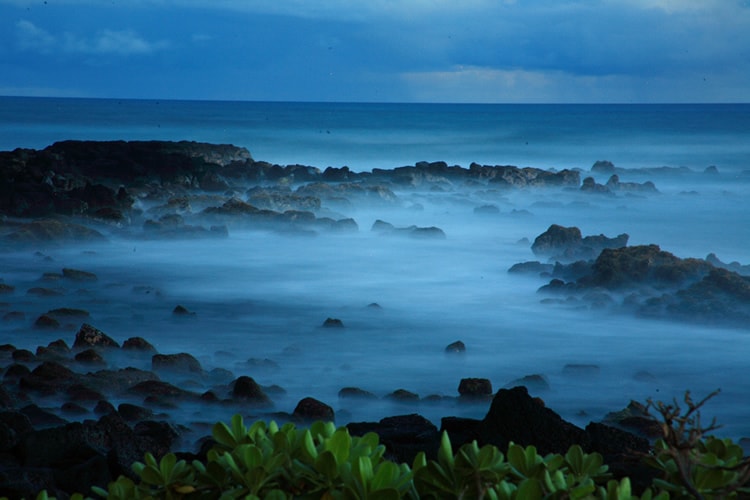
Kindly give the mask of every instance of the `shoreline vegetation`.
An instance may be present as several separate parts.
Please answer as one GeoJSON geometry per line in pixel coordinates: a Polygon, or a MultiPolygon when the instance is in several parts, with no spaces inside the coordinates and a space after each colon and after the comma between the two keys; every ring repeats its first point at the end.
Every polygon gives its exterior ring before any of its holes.
{"type": "MultiPolygon", "coordinates": [[[[73,245],[94,248],[111,240],[160,240],[229,239],[234,231],[263,230],[304,237],[369,230],[387,237],[440,241],[452,236],[439,226],[400,226],[379,219],[368,230],[347,214],[357,205],[418,210],[414,203],[404,206],[401,190],[431,193],[449,192],[455,186],[489,193],[549,189],[595,197],[659,196],[654,181],[621,181],[627,173],[607,161],[597,161],[589,172],[472,164],[467,168],[436,162],[365,172],[297,165],[282,166],[254,160],[248,150],[234,146],[189,142],[139,141],[63,141],[42,150],[19,149],[0,153],[0,243],[4,252],[25,252],[44,262],[48,249],[73,245]],[[608,176],[607,183],[598,183],[593,176],[608,176]]],[[[132,464],[152,455],[138,470],[145,481],[149,470],[188,464],[216,459],[216,443],[226,452],[237,451],[210,421],[187,424],[172,417],[183,407],[209,408],[258,420],[296,423],[301,428],[336,419],[331,405],[311,397],[301,399],[293,410],[274,407],[274,395],[284,388],[259,385],[252,376],[219,369],[206,371],[193,353],[160,354],[148,340],[136,334],[117,340],[98,328],[86,310],[68,306],[44,309],[44,298],[89,292],[100,280],[91,270],[60,266],[60,272],[42,274],[35,286],[23,288],[0,275],[0,310],[4,321],[17,325],[18,337],[0,346],[0,496],[33,498],[42,489],[62,499],[77,491],[88,495],[93,485],[104,489],[121,475],[137,480],[132,464]],[[32,350],[15,346],[23,342],[23,330],[60,332],[61,338],[32,350]],[[32,316],[12,308],[14,296],[37,297],[41,309],[32,316]]],[[[557,486],[605,498],[628,498],[630,486],[638,496],[653,484],[677,498],[694,497],[699,491],[742,493],[748,480],[748,463],[736,443],[707,436],[716,426],[701,427],[697,413],[705,401],[693,402],[687,394],[680,414],[677,405],[633,403],[582,429],[564,420],[528,391],[546,383],[541,375],[530,375],[496,392],[487,378],[458,379],[458,396],[445,397],[463,404],[489,408],[484,419],[443,416],[440,428],[416,413],[346,424],[347,436],[377,435],[386,459],[412,468],[393,475],[397,497],[415,493],[404,484],[420,484],[438,498],[440,481],[453,477],[452,493],[473,491],[452,470],[463,448],[490,462],[482,471],[498,482],[507,476],[507,499],[538,486],[550,493],[544,478],[528,471],[510,480],[521,468],[515,455],[531,456],[530,445],[540,454],[527,466],[557,473],[557,486]],[[601,454],[610,474],[598,477],[600,463],[568,484],[565,477],[582,459],[578,454],[601,454]],[[495,452],[470,448],[473,440],[507,454],[507,461],[486,458],[495,452]],[[548,453],[565,456],[565,466],[545,457],[548,453]],[[727,462],[709,463],[709,454],[727,462]],[[650,469],[642,460],[651,456],[650,469]]],[[[550,307],[609,310],[617,314],[710,324],[743,325],[750,317],[750,265],[723,262],[716,256],[680,258],[654,244],[628,246],[629,235],[583,235],[578,227],[554,224],[528,244],[539,261],[519,262],[507,271],[540,280],[540,301],[550,307]]],[[[702,172],[669,167],[639,170],[639,176],[720,176],[715,166],[702,172]]],[[[355,402],[378,398],[367,390],[342,384],[339,398],[355,402]]],[[[429,400],[399,388],[385,397],[408,408],[412,402],[429,400]]],[[[600,370],[596,364],[570,364],[565,369],[585,377],[600,370]]],[[[171,315],[176,322],[189,321],[196,312],[176,303],[171,315]]],[[[155,496],[177,495],[187,485],[170,480],[155,496]]],[[[501,210],[489,202],[473,208],[477,217],[492,216],[501,210]]],[[[329,441],[346,439],[327,426],[328,435],[313,444],[324,449],[329,441]]],[[[466,347],[460,340],[445,347],[446,356],[461,355],[466,347]]],[[[344,320],[328,317],[320,328],[346,328],[344,320]]],[[[244,440],[250,430],[235,422],[235,438],[244,440]]],[[[247,372],[274,363],[270,360],[258,360],[247,372]]],[[[285,427],[291,442],[304,432],[285,427]]],[[[326,480],[345,481],[331,467],[326,480]]],[[[264,496],[283,488],[271,480],[264,496]]],[[[255,425],[255,437],[272,433],[255,425]]]]}

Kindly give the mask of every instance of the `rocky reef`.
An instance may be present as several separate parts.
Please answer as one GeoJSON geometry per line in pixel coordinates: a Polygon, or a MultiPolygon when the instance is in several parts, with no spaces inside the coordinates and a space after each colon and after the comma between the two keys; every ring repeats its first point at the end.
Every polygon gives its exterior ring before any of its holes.
{"type": "Polygon", "coordinates": [[[628,247],[626,234],[611,239],[603,235],[582,237],[579,228],[553,225],[535,239],[531,249],[537,254],[554,254],[555,265],[532,261],[516,264],[508,270],[514,273],[529,273],[553,278],[538,291],[558,299],[552,301],[561,304],[584,304],[597,308],[615,308],[645,316],[727,324],[745,324],[750,317],[750,278],[745,267],[738,263],[726,264],[710,253],[706,259],[692,258],[680,258],[654,244],[628,247]]]}
{"type": "MultiPolygon", "coordinates": [[[[62,141],[41,150],[20,149],[0,153],[0,214],[5,216],[0,227],[0,237],[15,244],[100,238],[103,233],[96,226],[146,238],[170,238],[223,237],[233,228],[276,228],[305,231],[349,230],[357,227],[346,217],[340,216],[339,211],[361,203],[398,207],[403,203],[393,191],[404,187],[427,190],[453,185],[477,184],[499,189],[552,186],[559,187],[577,187],[581,181],[577,171],[565,170],[558,172],[532,168],[472,164],[469,168],[448,165],[444,162],[420,162],[412,166],[355,173],[346,167],[321,169],[302,165],[277,165],[254,160],[247,149],[234,146],[192,142],[138,141],[62,141]],[[29,226],[15,218],[46,218],[29,226]]],[[[416,228],[411,235],[432,237],[432,233],[416,228]]]]}
{"type": "MultiPolygon", "coordinates": [[[[206,460],[205,454],[212,442],[208,436],[213,421],[193,421],[189,427],[177,417],[185,406],[200,408],[195,414],[232,413],[250,413],[261,419],[303,423],[315,420],[335,420],[333,407],[312,397],[302,398],[291,412],[281,412],[274,408],[273,395],[277,388],[260,386],[250,375],[237,376],[226,370],[206,371],[191,353],[159,354],[150,342],[138,336],[120,342],[88,323],[83,323],[70,344],[62,338],[32,352],[7,344],[0,346],[0,358],[6,366],[0,388],[0,495],[29,498],[44,489],[62,499],[74,492],[88,492],[92,486],[104,487],[121,475],[135,477],[130,465],[149,452],[158,458],[175,451],[181,458],[206,460]],[[198,393],[166,381],[180,379],[183,385],[209,385],[212,389],[198,393]],[[124,359],[147,362],[151,369],[118,364],[124,359]],[[50,408],[50,400],[58,400],[58,408],[50,408]]],[[[464,379],[459,384],[459,400],[467,404],[490,404],[484,419],[444,417],[439,428],[419,414],[396,415],[373,422],[351,422],[345,425],[354,436],[377,432],[389,458],[410,463],[420,450],[435,458],[443,430],[448,432],[454,448],[474,440],[504,449],[511,443],[536,446],[541,453],[565,453],[572,444],[580,444],[584,450],[601,452],[617,475],[628,475],[638,484],[648,485],[653,475],[634,467],[640,453],[649,452],[649,436],[621,419],[611,418],[606,422],[593,422],[582,429],[562,419],[540,399],[531,397],[523,385],[493,392],[487,379],[464,379]]],[[[375,398],[364,390],[348,387],[341,390],[340,397],[375,398]]]]}
{"type": "MultiPolygon", "coordinates": [[[[59,497],[133,473],[129,465],[149,451],[158,457],[175,450],[183,458],[205,458],[211,423],[235,412],[254,419],[307,423],[315,419],[342,420],[353,434],[378,433],[391,458],[409,462],[419,450],[435,454],[441,431],[447,430],[455,446],[474,440],[503,447],[512,442],[537,446],[541,453],[564,452],[571,443],[603,454],[616,473],[648,485],[651,477],[633,468],[633,454],[649,452],[654,421],[634,405],[581,426],[563,419],[535,395],[566,392],[544,376],[547,365],[500,375],[503,388],[494,391],[486,373],[469,373],[450,381],[452,393],[425,376],[428,396],[420,396],[409,378],[385,389],[360,386],[347,379],[365,365],[388,373],[396,355],[416,357],[438,370],[471,370],[477,357],[522,356],[525,332],[502,332],[517,304],[492,295],[491,282],[507,278],[497,255],[522,255],[530,249],[537,261],[516,263],[509,271],[539,279],[544,305],[718,324],[740,324],[750,319],[749,266],[717,258],[680,258],[654,244],[629,246],[629,233],[584,235],[579,227],[549,224],[551,216],[568,211],[594,220],[606,208],[628,217],[626,202],[664,197],[650,180],[624,181],[630,173],[598,161],[582,181],[582,170],[472,164],[467,168],[440,161],[356,173],[348,168],[274,164],[254,159],[247,149],[230,145],[153,141],[62,141],[39,151],[23,149],[0,153],[0,242],[9,264],[0,279],[0,313],[8,340],[0,348],[0,496],[28,497],[45,488],[59,497]],[[349,412],[375,402],[393,410],[387,418],[354,422],[349,412]],[[291,340],[272,354],[256,354],[271,337],[284,336],[319,348],[308,353],[291,340]],[[438,424],[415,411],[454,408],[460,416],[444,415],[438,424]],[[331,400],[313,393],[321,379],[338,384],[331,400]],[[196,336],[211,353],[187,352],[180,342],[196,336]],[[233,330],[235,345],[212,348],[224,329],[233,330]],[[157,268],[179,255],[184,265],[172,275],[157,268]],[[339,297],[363,291],[374,295],[355,306],[339,297]],[[163,333],[181,348],[172,352],[160,348],[156,337],[163,333]],[[290,383],[302,385],[309,394],[286,397],[290,383]],[[328,265],[319,278],[305,280],[323,258],[328,265]],[[355,349],[386,348],[362,361],[355,349]],[[413,290],[401,291],[403,277],[414,273],[413,290]],[[292,381],[282,363],[301,364],[292,381]],[[393,307],[382,299],[383,292],[396,290],[393,307]],[[319,318],[303,327],[297,314],[319,318]],[[477,266],[459,266],[478,257],[489,256],[477,266]],[[210,261],[203,275],[189,266],[210,261]],[[239,345],[253,357],[236,360],[239,345]],[[236,243],[230,257],[220,253],[229,243],[236,243]],[[306,371],[330,363],[334,353],[339,365],[306,371]],[[530,242],[529,232],[549,227],[530,242]],[[21,262],[24,267],[11,275],[10,265],[21,262]],[[450,337],[435,343],[434,330],[450,337]],[[353,283],[361,269],[367,283],[353,283]],[[290,258],[273,260],[274,252],[286,253],[290,258]],[[109,324],[128,335],[110,334],[109,324]],[[77,265],[96,261],[96,270],[77,265]],[[361,347],[364,336],[378,341],[361,347]]],[[[590,382],[607,369],[585,357],[565,365],[561,377],[590,382]]],[[[641,175],[691,175],[695,172],[642,170],[641,175]]],[[[566,418],[586,412],[577,406],[566,418]]],[[[529,302],[537,306],[532,284],[529,302]]]]}

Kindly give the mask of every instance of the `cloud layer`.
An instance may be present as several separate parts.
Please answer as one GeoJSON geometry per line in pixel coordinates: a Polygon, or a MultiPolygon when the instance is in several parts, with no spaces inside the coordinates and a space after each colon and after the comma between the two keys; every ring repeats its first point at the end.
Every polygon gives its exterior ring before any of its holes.
{"type": "Polygon", "coordinates": [[[125,5],[93,0],[61,0],[49,5],[23,0],[0,0],[0,69],[0,88],[23,88],[23,78],[34,78],[34,87],[48,88],[63,67],[70,68],[61,91],[103,96],[302,100],[556,102],[747,101],[750,84],[750,5],[737,0],[601,0],[597,1],[509,0],[372,0],[368,2],[283,0],[132,0],[125,5]],[[109,78],[91,73],[91,68],[116,65],[109,78]]]}

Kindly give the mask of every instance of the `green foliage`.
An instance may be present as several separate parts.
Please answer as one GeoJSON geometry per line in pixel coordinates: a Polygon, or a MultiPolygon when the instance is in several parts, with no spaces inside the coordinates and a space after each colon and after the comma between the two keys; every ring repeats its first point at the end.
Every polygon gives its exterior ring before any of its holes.
{"type": "Polygon", "coordinates": [[[534,446],[523,447],[511,443],[508,449],[507,459],[493,446],[488,445],[481,448],[474,442],[462,446],[457,453],[453,454],[448,436],[444,432],[438,455],[438,460],[427,462],[421,454],[414,463],[415,486],[422,498],[479,498],[499,499],[570,498],[574,499],[591,498],[598,493],[597,485],[604,483],[610,477],[599,453],[585,454],[579,445],[571,447],[566,455],[552,454],[540,456],[534,446]]]}
{"type": "MultiPolygon", "coordinates": [[[[92,488],[97,497],[115,500],[136,499],[259,499],[282,500],[291,498],[337,500],[445,499],[533,500],[540,499],[662,500],[685,498],[750,498],[750,459],[744,458],[742,449],[730,440],[704,435],[717,426],[701,427],[699,409],[714,394],[695,404],[686,393],[687,410],[684,415],[678,405],[648,404],[659,410],[664,436],[643,460],[663,473],[641,496],[633,495],[629,478],[612,479],[600,453],[587,453],[575,444],[564,454],[540,455],[535,447],[510,444],[505,455],[492,445],[479,447],[476,441],[463,445],[455,453],[447,434],[443,433],[436,460],[428,460],[423,452],[418,454],[411,467],[384,459],[385,448],[374,433],[359,437],[351,436],[345,427],[338,428],[331,422],[315,422],[308,428],[257,421],[247,428],[241,416],[235,415],[228,424],[219,421],[213,428],[214,446],[208,453],[206,462],[178,460],[171,452],[158,460],[150,454],[145,455],[144,462],[132,465],[138,481],[121,476],[106,488],[92,488]]],[[[43,491],[37,500],[53,500],[43,491]]],[[[78,493],[72,500],[85,500],[78,493]]]]}

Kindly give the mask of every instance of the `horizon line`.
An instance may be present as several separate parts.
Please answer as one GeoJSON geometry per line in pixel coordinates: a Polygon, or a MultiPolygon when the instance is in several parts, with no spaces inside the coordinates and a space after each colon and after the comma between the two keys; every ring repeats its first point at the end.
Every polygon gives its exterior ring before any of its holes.
{"type": "Polygon", "coordinates": [[[618,101],[604,102],[564,101],[533,102],[501,101],[482,102],[474,101],[385,101],[377,100],[367,101],[325,100],[249,99],[220,99],[198,98],[166,98],[144,97],[110,97],[88,96],[69,96],[11,95],[0,95],[0,99],[35,99],[88,100],[113,101],[170,102],[225,103],[257,103],[280,104],[308,104],[375,105],[446,105],[489,106],[496,105],[505,106],[509,105],[530,106],[559,105],[592,106],[615,105],[619,106],[628,105],[642,106],[655,105],[748,105],[750,101],[675,101],[653,102],[638,101],[634,102],[618,101]]]}

